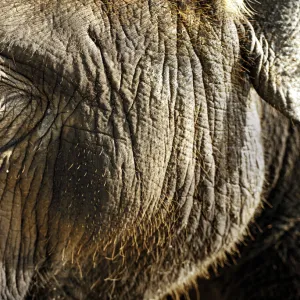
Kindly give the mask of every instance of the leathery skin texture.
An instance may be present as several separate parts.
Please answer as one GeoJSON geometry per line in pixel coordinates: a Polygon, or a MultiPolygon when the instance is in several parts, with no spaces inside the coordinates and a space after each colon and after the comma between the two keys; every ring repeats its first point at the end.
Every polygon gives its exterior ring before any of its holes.
{"type": "MultiPolygon", "coordinates": [[[[242,58],[244,52],[242,24],[248,13],[242,1],[183,1],[179,3],[165,0],[114,1],[68,0],[57,1],[0,0],[0,273],[0,299],[124,299],[159,299],[186,287],[198,276],[207,276],[209,267],[223,261],[226,253],[234,253],[248,232],[248,226],[264,207],[263,198],[271,192],[272,185],[266,185],[275,175],[270,173],[271,166],[278,174],[287,144],[278,142],[276,158],[266,146],[268,133],[277,121],[266,126],[265,117],[276,119],[284,118],[270,108],[262,108],[242,58]]],[[[273,139],[280,141],[288,136],[288,122],[285,118],[273,139]]]]}

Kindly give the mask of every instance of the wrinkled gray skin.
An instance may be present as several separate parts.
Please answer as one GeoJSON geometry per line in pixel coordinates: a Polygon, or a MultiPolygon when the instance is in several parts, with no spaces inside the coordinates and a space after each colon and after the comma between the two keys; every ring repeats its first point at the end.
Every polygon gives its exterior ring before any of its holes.
{"type": "Polygon", "coordinates": [[[0,299],[149,299],[160,299],[168,294],[178,295],[194,282],[197,276],[210,276],[210,280],[198,280],[200,299],[300,299],[299,201],[300,155],[300,70],[300,5],[298,0],[263,0],[252,4],[252,17],[233,9],[239,1],[184,1],[180,3],[164,0],[145,1],[33,0],[0,0],[0,283],[0,299]],[[227,254],[227,267],[222,267],[227,254]]]}

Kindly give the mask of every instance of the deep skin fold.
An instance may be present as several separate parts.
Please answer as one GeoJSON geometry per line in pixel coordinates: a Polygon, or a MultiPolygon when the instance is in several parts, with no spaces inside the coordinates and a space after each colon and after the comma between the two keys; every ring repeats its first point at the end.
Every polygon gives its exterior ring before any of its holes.
{"type": "MultiPolygon", "coordinates": [[[[28,11],[19,3],[19,9],[14,11],[14,17],[18,25],[24,20],[24,27],[14,27],[13,20],[0,21],[2,56],[1,63],[29,80],[40,91],[40,96],[46,105],[40,105],[44,116],[36,131],[0,157],[7,157],[5,167],[1,169],[1,185],[5,187],[1,195],[2,211],[8,211],[8,216],[1,219],[2,232],[6,232],[1,249],[5,275],[1,276],[2,298],[23,298],[33,278],[38,282],[38,289],[33,286],[32,293],[40,288],[42,278],[46,279],[41,294],[47,292],[49,296],[101,298],[110,296],[117,299],[160,297],[171,289],[198,274],[204,273],[211,262],[222,257],[225,251],[231,251],[245,232],[245,228],[259,207],[262,195],[268,192],[269,187],[262,189],[270,163],[265,157],[262,142],[264,133],[255,93],[250,95],[251,83],[241,64],[239,36],[233,15],[216,14],[220,8],[212,3],[210,9],[198,11],[192,26],[183,14],[179,15],[168,2],[136,2],[106,7],[103,3],[64,1],[60,5],[50,0],[45,7],[28,1],[28,11]],[[25,19],[32,15],[32,9],[36,9],[35,22],[25,19]],[[15,245],[9,253],[5,245],[15,245]]],[[[8,0],[3,8],[3,16],[12,11],[8,0]]],[[[28,128],[29,122],[17,123],[16,127],[28,128]]],[[[278,161],[272,166],[277,170],[282,166],[278,161]]],[[[285,153],[283,144],[277,152],[285,153]]],[[[287,135],[284,125],[282,132],[287,135]]]]}

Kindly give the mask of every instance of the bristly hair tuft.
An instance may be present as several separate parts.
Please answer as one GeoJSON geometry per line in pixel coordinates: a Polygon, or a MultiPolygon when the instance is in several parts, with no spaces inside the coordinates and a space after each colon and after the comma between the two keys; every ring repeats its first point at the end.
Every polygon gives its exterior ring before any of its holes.
{"type": "Polygon", "coordinates": [[[246,15],[246,16],[250,16],[252,13],[250,9],[247,6],[245,2],[245,0],[217,0],[221,3],[219,3],[225,11],[225,12],[233,15],[234,17],[239,18],[240,18],[246,15]]]}

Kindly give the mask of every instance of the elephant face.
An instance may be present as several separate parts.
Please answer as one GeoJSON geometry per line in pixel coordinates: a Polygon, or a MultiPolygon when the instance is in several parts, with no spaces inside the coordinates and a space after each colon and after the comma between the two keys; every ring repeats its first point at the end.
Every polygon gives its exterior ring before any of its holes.
{"type": "Polygon", "coordinates": [[[118,299],[141,297],[152,299],[159,297],[198,274],[204,274],[208,266],[233,250],[246,233],[247,225],[261,206],[261,199],[266,191],[264,185],[266,164],[263,145],[262,118],[253,85],[261,95],[267,91],[259,86],[264,69],[256,70],[256,59],[263,61],[263,48],[247,20],[243,1],[206,1],[177,3],[165,0],[143,1],[40,1],[6,0],[0,4],[0,179],[1,283],[0,295],[18,299],[23,298],[32,282],[44,279],[45,291],[71,299],[76,295],[96,299],[109,295],[118,299]],[[253,55],[246,68],[243,62],[253,55]]]}

